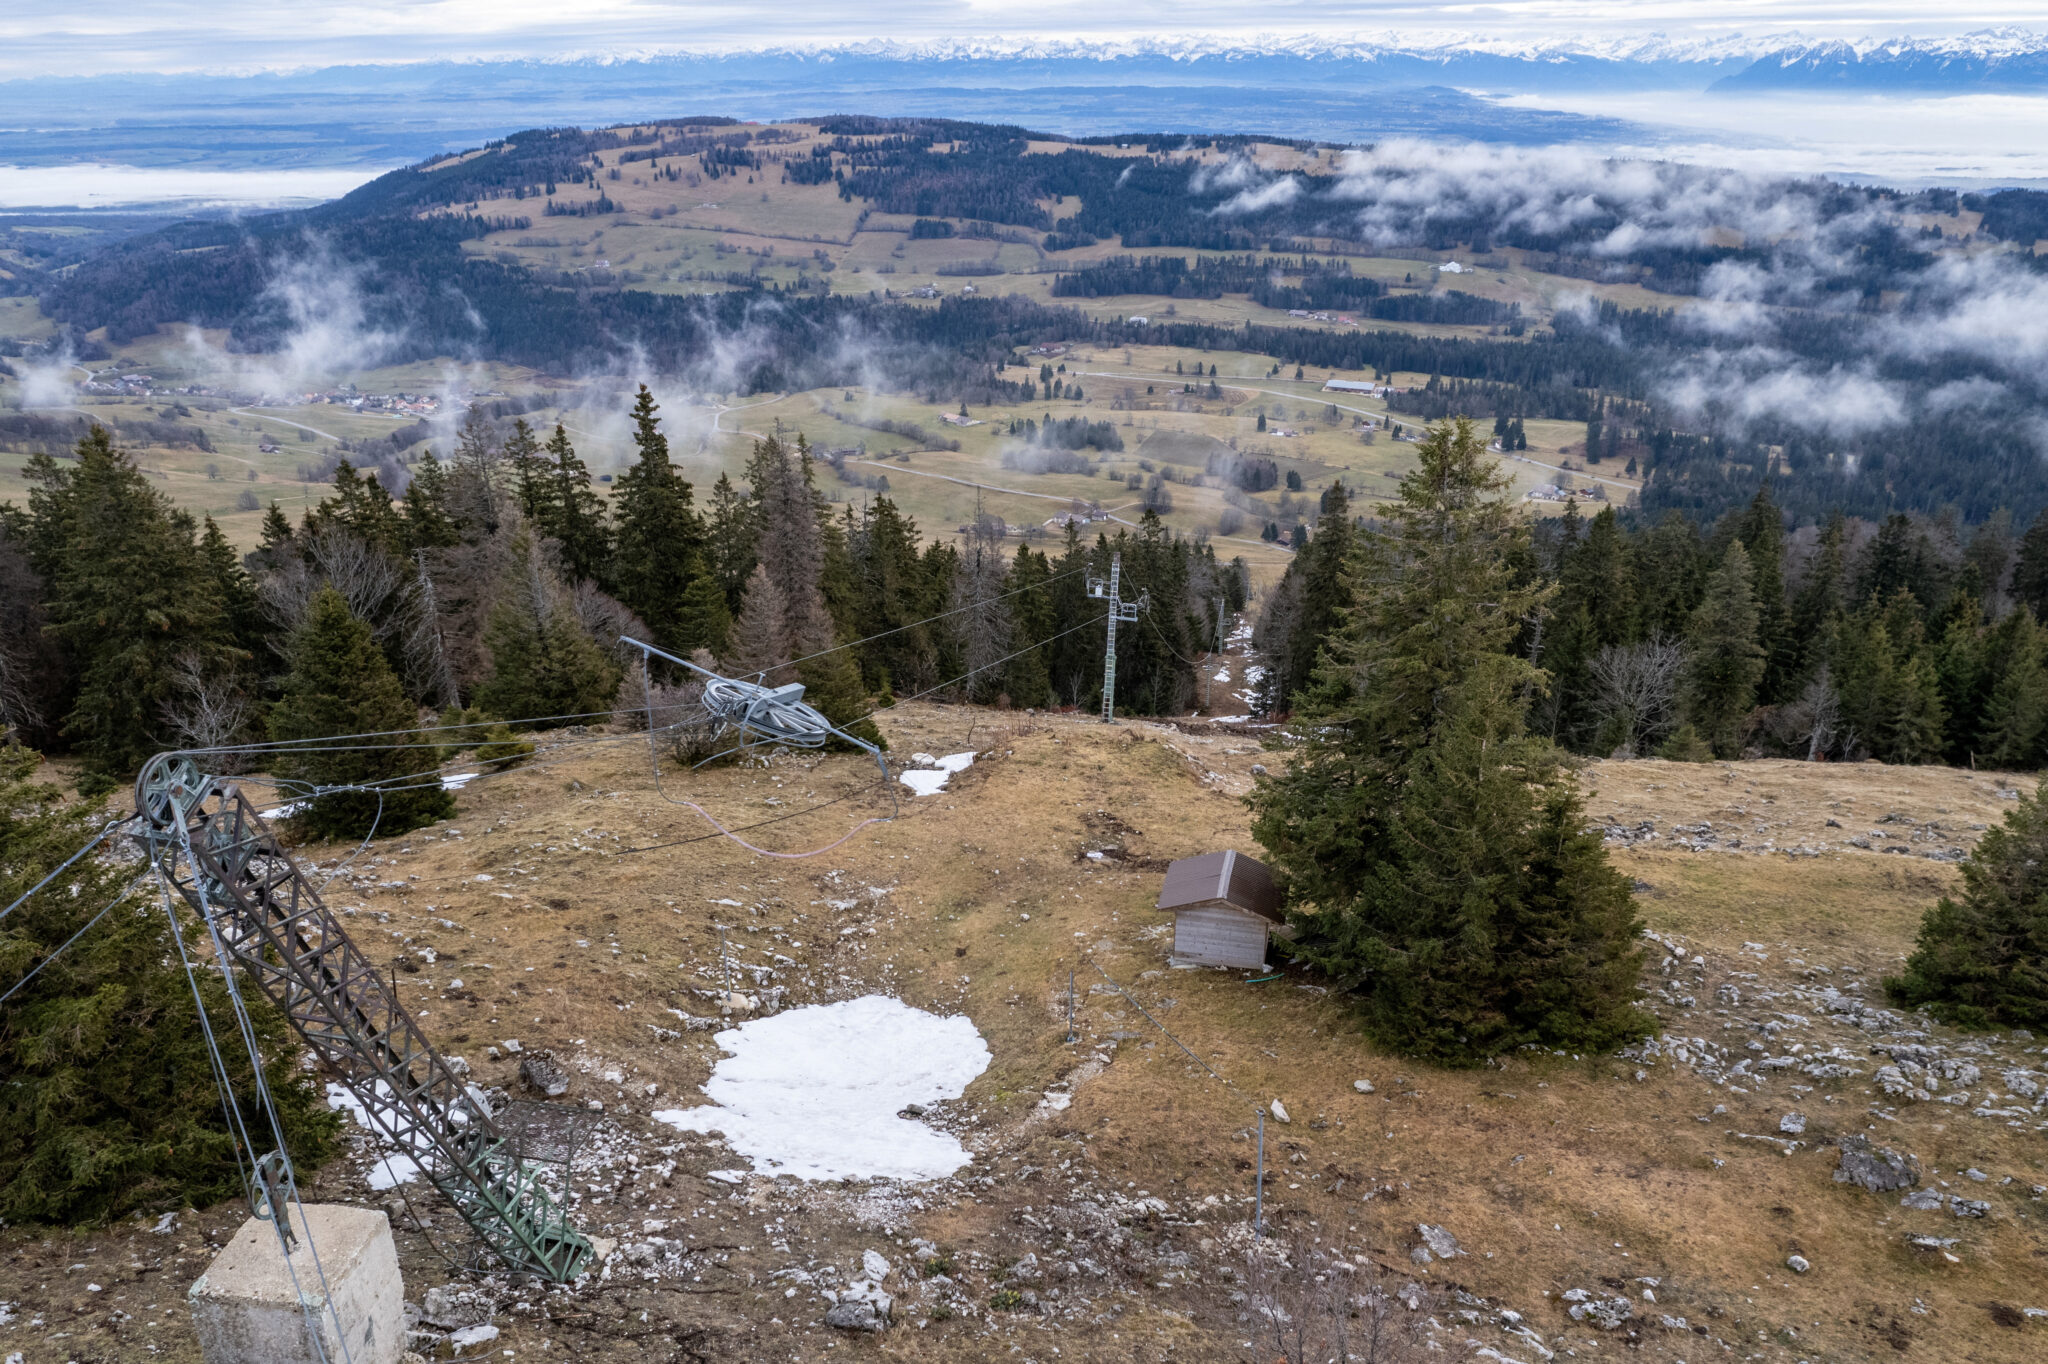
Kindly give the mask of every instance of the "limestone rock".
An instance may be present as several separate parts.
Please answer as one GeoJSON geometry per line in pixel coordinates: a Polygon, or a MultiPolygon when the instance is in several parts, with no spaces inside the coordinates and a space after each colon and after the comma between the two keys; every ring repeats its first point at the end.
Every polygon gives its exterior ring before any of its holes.
{"type": "Polygon", "coordinates": [[[880,1332],[888,1327],[893,1299],[875,1283],[858,1281],[838,1295],[838,1299],[828,1310],[824,1319],[826,1325],[842,1330],[880,1332]]]}
{"type": "Polygon", "coordinates": [[[1811,1263],[1804,1257],[1794,1253],[1787,1258],[1786,1265],[1795,1272],[1802,1275],[1808,1273],[1811,1268],[1811,1263]]]}
{"type": "Polygon", "coordinates": [[[420,1315],[426,1323],[446,1332],[487,1323],[492,1315],[490,1300],[460,1283],[429,1288],[423,1297],[420,1315]]]}
{"type": "Polygon", "coordinates": [[[1356,1092],[1363,1094],[1370,1094],[1375,1092],[1375,1087],[1371,1081],[1364,1079],[1354,1080],[1354,1088],[1356,1092]]]}
{"type": "Polygon", "coordinates": [[[1290,1123],[1291,1120],[1286,1109],[1280,1100],[1276,1098],[1271,1101],[1270,1108],[1271,1116],[1277,1121],[1284,1124],[1290,1123]]]}
{"type": "Polygon", "coordinates": [[[520,1066],[521,1079],[529,1086],[549,1098],[556,1098],[566,1094],[570,1086],[569,1075],[555,1064],[550,1053],[537,1052],[523,1056],[520,1066]]]}
{"type": "Polygon", "coordinates": [[[1910,1156],[1902,1156],[1889,1148],[1873,1146],[1867,1137],[1854,1134],[1842,1137],[1838,1144],[1839,1156],[1834,1178],[1837,1182],[1854,1183],[1873,1193],[1883,1193],[1914,1187],[1919,1181],[1917,1162],[1910,1156]]]}
{"type": "Polygon", "coordinates": [[[1439,1259],[1448,1259],[1465,1254],[1455,1237],[1440,1225],[1419,1224],[1417,1230],[1425,1246],[1439,1259]]]}
{"type": "Polygon", "coordinates": [[[1784,1114],[1779,1121],[1778,1128],[1780,1132],[1796,1136],[1805,1134],[1807,1119],[1805,1115],[1796,1111],[1784,1114]]]}

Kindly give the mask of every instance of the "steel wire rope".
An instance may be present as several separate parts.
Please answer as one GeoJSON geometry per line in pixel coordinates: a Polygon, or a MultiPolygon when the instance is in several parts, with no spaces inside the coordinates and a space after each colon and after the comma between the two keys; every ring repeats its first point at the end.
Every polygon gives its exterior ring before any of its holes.
{"type": "MultiPolygon", "coordinates": [[[[194,998],[203,1036],[210,1058],[225,1115],[228,1119],[230,1141],[235,1144],[238,1174],[243,1180],[245,1189],[252,1189],[261,1179],[254,1171],[257,1160],[247,1126],[233,1097],[233,1085],[211,1024],[199,986],[195,966],[187,949],[179,922],[170,879],[153,859],[163,891],[166,913],[194,998]],[[249,1154],[249,1164],[245,1167],[242,1158],[244,1148],[249,1154]]],[[[298,1280],[285,1238],[289,1228],[290,1208],[283,1210],[287,1225],[278,1234],[281,1254],[292,1282],[309,1343],[316,1358],[323,1364],[331,1364],[298,1280]]],[[[232,965],[218,947],[218,937],[214,934],[218,966],[231,999],[236,998],[232,978],[232,965]]],[[[346,1356],[347,1348],[338,1313],[328,1292],[328,1309],[335,1314],[336,1327],[346,1356]]],[[[251,1061],[257,1084],[261,1084],[261,1058],[252,1048],[251,1061]]],[[[199,887],[200,872],[195,862],[192,867],[194,887],[199,887]]],[[[310,1225],[305,1223],[301,1206],[301,1223],[306,1225],[310,1247],[310,1225]]],[[[293,1181],[293,1194],[296,1202],[296,1185],[293,1181]]],[[[204,905],[206,898],[201,890],[201,900],[204,905]]],[[[273,1226],[277,1211],[273,1206],[273,1226]]],[[[315,1250],[315,1265],[320,1264],[315,1250]]],[[[325,1287],[324,1271],[321,1284],[325,1287]]]]}
{"type": "MultiPolygon", "coordinates": [[[[651,655],[642,653],[643,695],[648,726],[648,745],[651,770],[656,793],[664,802],[692,809],[720,835],[756,854],[780,860],[800,860],[828,852],[842,845],[871,824],[886,822],[900,814],[900,802],[889,817],[871,817],[858,823],[842,837],[827,845],[801,853],[781,852],[761,848],[738,837],[738,831],[728,829],[696,802],[671,796],[663,789],[659,752],[655,739],[653,691],[651,684],[651,655]]],[[[835,800],[811,808],[823,808],[835,800]]],[[[742,720],[741,729],[744,736],[745,724],[742,720]]]]}
{"type": "MultiPolygon", "coordinates": [[[[234,977],[233,961],[222,938],[205,886],[205,877],[191,844],[189,826],[181,818],[176,829],[192,874],[192,886],[199,899],[201,916],[212,942],[236,1023],[251,1063],[253,1085],[267,1117],[286,1180],[288,1206],[283,1212],[288,1233],[292,1207],[297,1207],[306,1234],[305,1239],[329,1313],[333,1319],[345,1364],[353,1364],[345,1332],[310,1226],[306,1220],[295,1171],[288,1155],[280,1118],[264,1074],[262,1056],[251,1018],[234,977]]],[[[286,1266],[304,1312],[304,1297],[284,1234],[280,1233],[286,1266]]],[[[318,1356],[325,1361],[328,1357],[308,1314],[308,1332],[318,1356]]],[[[280,1210],[272,1205],[273,1220],[280,1210]]]]}
{"type": "Polygon", "coordinates": [[[34,885],[20,895],[4,909],[0,909],[0,920],[4,920],[21,905],[104,840],[111,833],[133,820],[136,816],[132,813],[106,825],[89,841],[75,851],[34,885]]]}
{"type": "Polygon", "coordinates": [[[807,661],[867,643],[957,614],[978,609],[1023,593],[1039,589],[1068,578],[1090,572],[1090,568],[1085,565],[992,597],[980,599],[936,614],[923,620],[908,623],[779,664],[763,671],[773,671],[780,667],[792,667],[807,661]]]}
{"type": "Polygon", "coordinates": [[[156,874],[164,900],[165,912],[197,1009],[202,1035],[208,1050],[229,1136],[234,1149],[238,1175],[247,1191],[252,1177],[242,1159],[246,1150],[253,1161],[253,1146],[237,1105],[233,1102],[231,1080],[226,1071],[198,985],[195,966],[186,947],[176,908],[177,896],[163,868],[152,857],[151,868],[156,874]]]}
{"type": "Polygon", "coordinates": [[[1219,1073],[1155,1018],[1134,998],[1090,955],[1085,960],[1134,1008],[1205,1071],[1250,1104],[1255,1113],[1263,1113],[1257,1101],[1236,1084],[1219,1073]]]}
{"type": "Polygon", "coordinates": [[[3,994],[0,994],[0,1005],[26,986],[44,968],[57,959],[126,898],[129,893],[149,874],[150,868],[146,867],[89,921],[61,945],[49,953],[3,994]]]}

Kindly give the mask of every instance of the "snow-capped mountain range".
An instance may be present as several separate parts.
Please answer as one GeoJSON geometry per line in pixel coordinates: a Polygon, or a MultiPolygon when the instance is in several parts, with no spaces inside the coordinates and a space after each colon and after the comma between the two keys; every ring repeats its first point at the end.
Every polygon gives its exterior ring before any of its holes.
{"type": "Polygon", "coordinates": [[[1286,34],[1252,37],[1191,34],[1120,40],[1013,38],[947,39],[915,42],[882,40],[710,51],[655,49],[632,52],[565,54],[536,65],[717,67],[728,73],[807,69],[845,78],[890,70],[910,78],[972,74],[982,81],[1062,78],[1086,84],[1105,79],[1212,80],[1227,84],[1258,82],[1284,71],[1288,78],[1403,84],[1429,80],[1498,91],[1541,91],[1568,82],[1617,89],[1680,87],[1730,92],[1859,89],[1924,93],[1993,89],[2048,89],[2048,32],[2006,27],[1948,36],[1819,40],[1786,31],[1706,36],[1653,33],[1542,40],[1455,32],[1286,34]]]}

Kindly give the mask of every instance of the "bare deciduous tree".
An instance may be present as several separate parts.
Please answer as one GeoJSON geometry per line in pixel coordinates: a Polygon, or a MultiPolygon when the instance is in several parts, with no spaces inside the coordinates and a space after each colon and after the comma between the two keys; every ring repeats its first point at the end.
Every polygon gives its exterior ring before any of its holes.
{"type": "Polygon", "coordinates": [[[1349,1256],[1340,1248],[1316,1243],[1295,1229],[1250,1240],[1246,1250],[1239,1310],[1239,1321],[1253,1340],[1259,1358],[1297,1364],[1412,1364],[1430,1356],[1424,1330],[1430,1293],[1413,1281],[1402,1282],[1363,1253],[1349,1256]]]}
{"type": "Polygon", "coordinates": [[[344,598],[353,614],[370,623],[381,637],[397,625],[388,607],[403,585],[399,569],[385,552],[344,529],[330,526],[316,531],[306,542],[304,557],[293,557],[263,578],[259,588],[266,612],[288,637],[304,622],[314,597],[324,586],[332,586],[344,598]]]}
{"type": "Polygon", "coordinates": [[[1840,702],[1833,684],[1829,667],[1824,663],[1796,700],[1774,708],[1769,716],[1769,733],[1774,740],[1789,748],[1804,745],[1807,761],[1816,761],[1835,749],[1839,740],[1845,752],[1854,746],[1854,736],[1842,732],[1840,702]]]}
{"type": "Polygon", "coordinates": [[[443,711],[460,705],[459,689],[444,646],[438,597],[424,551],[416,555],[414,580],[408,586],[400,613],[402,633],[401,644],[406,665],[408,690],[426,699],[443,711]]]}
{"type": "Polygon", "coordinates": [[[1618,755],[1631,758],[1674,726],[1683,662],[1683,650],[1674,642],[1659,638],[1631,645],[1604,647],[1590,665],[1594,711],[1619,733],[1618,755]]]}
{"type": "MultiPolygon", "coordinates": [[[[179,746],[190,748],[212,748],[235,743],[245,736],[255,716],[255,706],[233,672],[220,667],[209,670],[204,659],[194,652],[181,655],[174,664],[174,695],[163,705],[162,718],[179,746]]],[[[226,753],[214,756],[216,769],[231,773],[242,769],[241,755],[226,753]]]]}
{"type": "Polygon", "coordinates": [[[978,515],[962,548],[952,590],[953,606],[960,611],[955,619],[970,676],[965,683],[971,695],[979,697],[997,685],[999,675],[994,670],[1006,653],[1011,632],[1011,617],[1007,601],[1001,600],[1008,562],[1002,551],[1003,522],[1000,517],[978,515]]]}

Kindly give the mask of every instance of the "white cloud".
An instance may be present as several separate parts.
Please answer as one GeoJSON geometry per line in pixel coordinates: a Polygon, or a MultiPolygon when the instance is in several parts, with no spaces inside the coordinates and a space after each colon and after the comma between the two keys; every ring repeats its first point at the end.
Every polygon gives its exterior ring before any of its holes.
{"type": "Polygon", "coordinates": [[[1289,205],[1296,201],[1303,192],[1302,183],[1290,174],[1262,186],[1244,189],[1214,210],[1217,215],[1225,216],[1257,212],[1289,205]]]}

